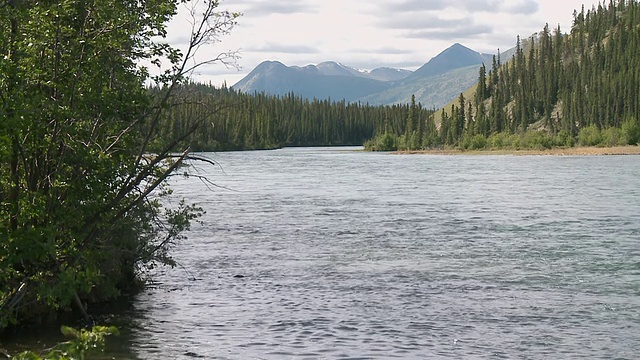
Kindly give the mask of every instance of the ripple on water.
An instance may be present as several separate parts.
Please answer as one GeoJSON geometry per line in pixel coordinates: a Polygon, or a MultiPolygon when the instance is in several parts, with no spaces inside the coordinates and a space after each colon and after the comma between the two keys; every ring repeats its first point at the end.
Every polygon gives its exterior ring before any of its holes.
{"type": "Polygon", "coordinates": [[[199,182],[181,179],[174,184],[175,193],[200,202],[208,213],[175,251],[177,260],[196,280],[179,269],[160,273],[159,286],[138,297],[132,315],[130,353],[138,359],[185,358],[187,352],[214,359],[319,359],[458,358],[635,358],[640,351],[640,249],[637,244],[640,227],[639,157],[532,157],[398,156],[325,150],[289,149],[270,152],[226,153],[211,155],[225,167],[226,176],[207,168],[202,171],[237,192],[208,192],[199,182]]]}

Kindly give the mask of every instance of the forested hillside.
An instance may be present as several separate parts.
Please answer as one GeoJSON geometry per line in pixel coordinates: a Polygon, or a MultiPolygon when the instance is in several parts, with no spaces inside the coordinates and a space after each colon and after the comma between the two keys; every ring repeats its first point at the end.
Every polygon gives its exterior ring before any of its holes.
{"type": "MultiPolygon", "coordinates": [[[[450,111],[443,111],[441,124],[436,134],[424,133],[420,147],[457,146],[468,148],[501,147],[529,147],[546,148],[556,146],[572,146],[576,143],[587,146],[608,146],[637,144],[640,134],[638,123],[640,116],[640,6],[637,0],[627,1],[622,0],[573,13],[573,25],[569,34],[563,33],[560,27],[551,30],[547,24],[541,32],[523,40],[518,37],[516,51],[508,63],[503,64],[500,57],[495,58],[488,72],[485,66],[480,69],[477,89],[472,99],[465,99],[462,94],[450,111]]],[[[372,148],[385,149],[380,143],[382,138],[394,137],[408,148],[416,148],[402,140],[403,132],[381,135],[369,144],[372,148]]]]}
{"type": "Polygon", "coordinates": [[[195,151],[213,151],[278,148],[284,146],[311,146],[360,145],[375,134],[387,131],[403,131],[409,115],[417,118],[428,118],[433,111],[424,108],[419,104],[415,105],[371,106],[364,104],[330,100],[308,100],[292,94],[281,96],[274,96],[262,94],[246,94],[225,87],[219,88],[212,86],[192,83],[182,86],[177,97],[181,99],[172,107],[159,129],[159,137],[156,146],[162,146],[167,139],[180,138],[204,117],[208,118],[204,125],[183,140],[184,145],[190,145],[195,151]]]}

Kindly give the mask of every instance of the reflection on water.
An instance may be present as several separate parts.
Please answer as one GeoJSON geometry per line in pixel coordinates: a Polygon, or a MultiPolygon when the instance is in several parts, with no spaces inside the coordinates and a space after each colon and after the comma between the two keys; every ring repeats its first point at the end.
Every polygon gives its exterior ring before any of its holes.
{"type": "Polygon", "coordinates": [[[441,358],[636,358],[640,348],[640,157],[408,156],[319,149],[287,149],[275,151],[207,154],[224,168],[202,167],[200,171],[222,187],[212,191],[195,178],[175,180],[176,195],[198,202],[208,212],[174,253],[182,267],[160,271],[157,285],[138,296],[118,322],[124,334],[115,344],[113,357],[137,359],[179,358],[234,359],[338,359],[441,358]]]}

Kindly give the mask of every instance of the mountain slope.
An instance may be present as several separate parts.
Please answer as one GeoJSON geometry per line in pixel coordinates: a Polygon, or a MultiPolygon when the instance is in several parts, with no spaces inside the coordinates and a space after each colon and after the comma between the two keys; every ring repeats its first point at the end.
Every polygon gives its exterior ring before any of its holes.
{"type": "Polygon", "coordinates": [[[483,63],[487,65],[491,64],[493,55],[479,53],[460,44],[456,43],[442,52],[404,79],[395,82],[387,89],[381,92],[364,97],[361,101],[374,105],[381,105],[403,103],[409,103],[413,94],[416,101],[429,108],[433,107],[438,108],[443,106],[477,82],[479,68],[483,63]]]}
{"type": "Polygon", "coordinates": [[[361,101],[372,105],[405,104],[411,102],[411,96],[415,95],[415,101],[421,103],[424,107],[431,108],[440,108],[449,102],[457,96],[463,91],[474,85],[477,81],[478,71],[478,64],[452,70],[445,73],[423,78],[415,78],[405,81],[376,94],[370,95],[362,98],[361,101]]]}
{"type": "Polygon", "coordinates": [[[403,79],[410,75],[412,72],[408,70],[391,68],[387,67],[380,67],[382,68],[377,68],[369,72],[369,76],[377,80],[384,81],[395,81],[403,79]]]}
{"type": "Polygon", "coordinates": [[[482,54],[456,43],[439,54],[414,72],[389,68],[380,68],[369,71],[363,71],[335,62],[329,61],[318,64],[301,67],[294,66],[288,67],[278,61],[266,61],[257,66],[252,72],[233,86],[234,89],[245,93],[262,92],[274,95],[282,95],[292,92],[303,97],[323,99],[329,98],[337,100],[344,99],[349,102],[359,101],[377,105],[409,103],[412,95],[426,107],[441,107],[477,81],[478,67],[483,63],[490,63],[492,55],[482,54]]]}
{"type": "Polygon", "coordinates": [[[264,92],[273,95],[284,95],[292,92],[307,98],[328,99],[344,99],[348,101],[354,101],[369,94],[382,91],[388,88],[389,84],[375,79],[354,74],[357,70],[350,70],[336,63],[329,62],[323,63],[318,66],[294,67],[288,67],[278,61],[265,61],[258,66],[244,78],[232,87],[237,90],[245,93],[264,92]]]}

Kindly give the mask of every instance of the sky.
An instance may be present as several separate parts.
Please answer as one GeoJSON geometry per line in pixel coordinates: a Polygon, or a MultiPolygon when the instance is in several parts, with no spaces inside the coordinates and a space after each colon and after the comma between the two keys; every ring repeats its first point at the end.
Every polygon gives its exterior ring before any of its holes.
{"type": "MultiPolygon", "coordinates": [[[[289,66],[302,66],[329,61],[335,61],[358,69],[371,70],[378,67],[388,67],[414,70],[456,42],[480,52],[492,54],[515,46],[517,36],[526,37],[541,30],[547,22],[552,29],[559,24],[563,32],[569,32],[575,8],[579,10],[583,4],[589,10],[597,1],[579,0],[222,0],[218,9],[242,13],[237,26],[217,44],[199,48],[199,59],[212,58],[224,51],[239,51],[238,69],[218,64],[202,67],[192,76],[195,81],[233,85],[262,62],[268,60],[279,61],[289,66]]],[[[167,41],[176,46],[183,46],[191,28],[185,22],[187,11],[182,8],[169,25],[167,41]]]]}

